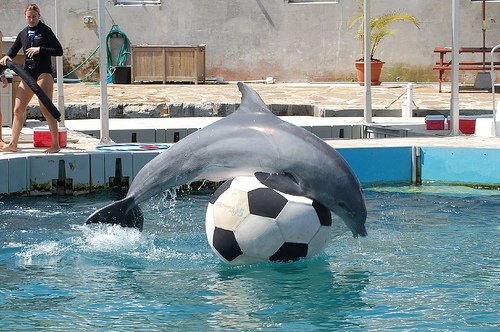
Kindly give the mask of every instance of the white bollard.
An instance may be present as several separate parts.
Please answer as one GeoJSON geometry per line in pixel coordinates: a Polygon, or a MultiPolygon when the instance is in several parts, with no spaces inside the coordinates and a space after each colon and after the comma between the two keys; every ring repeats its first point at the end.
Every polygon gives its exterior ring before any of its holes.
{"type": "Polygon", "coordinates": [[[495,122],[493,118],[478,118],[476,119],[474,135],[478,137],[494,137],[495,135],[494,130],[495,122]]]}
{"type": "Polygon", "coordinates": [[[411,118],[413,114],[413,85],[412,83],[408,83],[407,85],[406,94],[406,117],[407,117],[411,118]]]}

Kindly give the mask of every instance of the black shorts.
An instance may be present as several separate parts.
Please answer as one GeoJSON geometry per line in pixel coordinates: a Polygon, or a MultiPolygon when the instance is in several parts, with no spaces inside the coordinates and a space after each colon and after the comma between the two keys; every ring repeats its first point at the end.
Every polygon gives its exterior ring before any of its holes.
{"type": "Polygon", "coordinates": [[[26,69],[27,72],[37,81],[40,75],[44,73],[49,73],[52,77],[53,75],[51,71],[41,70],[34,68],[36,69],[26,69]]]}

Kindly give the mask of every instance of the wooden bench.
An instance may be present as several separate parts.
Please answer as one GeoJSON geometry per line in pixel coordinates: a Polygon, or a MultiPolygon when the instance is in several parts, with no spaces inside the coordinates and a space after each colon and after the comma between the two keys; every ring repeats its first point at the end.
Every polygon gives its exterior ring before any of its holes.
{"type": "MultiPolygon", "coordinates": [[[[434,53],[439,53],[440,55],[439,61],[433,66],[433,70],[439,70],[439,92],[442,92],[442,84],[444,72],[452,69],[452,61],[445,61],[445,55],[452,52],[452,49],[448,47],[437,47],[434,49],[434,53]]],[[[459,63],[458,70],[471,71],[491,71],[491,62],[487,61],[464,61],[459,63]]],[[[484,54],[483,59],[490,56],[492,48],[479,48],[465,47],[459,49],[459,54],[466,53],[479,53],[484,54]]],[[[500,62],[493,62],[493,70],[500,70],[500,62]]],[[[497,53],[500,49],[496,51],[497,53]]]]}

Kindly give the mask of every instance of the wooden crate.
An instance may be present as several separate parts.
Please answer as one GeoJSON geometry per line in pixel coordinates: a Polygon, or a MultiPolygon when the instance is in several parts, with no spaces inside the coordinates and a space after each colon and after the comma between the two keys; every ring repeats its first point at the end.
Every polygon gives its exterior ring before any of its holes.
{"type": "Polygon", "coordinates": [[[199,82],[205,82],[205,45],[132,45],[132,62],[131,75],[132,83],[151,82],[160,82],[164,83],[171,82],[193,82],[196,84],[199,82]]]}

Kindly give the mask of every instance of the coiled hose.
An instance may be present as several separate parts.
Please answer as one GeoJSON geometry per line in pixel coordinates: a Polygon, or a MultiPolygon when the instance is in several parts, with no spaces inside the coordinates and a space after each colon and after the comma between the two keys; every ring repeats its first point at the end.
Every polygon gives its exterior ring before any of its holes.
{"type": "MultiPolygon", "coordinates": [[[[106,37],[107,55],[107,68],[108,76],[111,76],[113,72],[112,67],[115,66],[125,66],[127,63],[128,57],[131,53],[130,50],[130,42],[126,34],[122,31],[120,29],[118,25],[113,25],[106,37]],[[109,42],[109,39],[114,37],[119,37],[123,38],[123,43],[119,53],[117,57],[116,62],[113,63],[109,42]]],[[[66,82],[72,82],[76,83],[83,82],[87,81],[95,72],[99,68],[99,64],[87,75],[81,79],[69,79],[67,78],[79,69],[89,61],[96,54],[99,49],[99,44],[85,60],[72,70],[63,76],[66,82]]]]}

